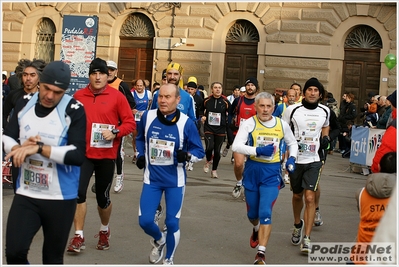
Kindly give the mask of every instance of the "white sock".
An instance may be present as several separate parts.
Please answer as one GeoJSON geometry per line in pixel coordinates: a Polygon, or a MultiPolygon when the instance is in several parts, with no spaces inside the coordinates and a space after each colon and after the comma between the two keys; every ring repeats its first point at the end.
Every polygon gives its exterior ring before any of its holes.
{"type": "Polygon", "coordinates": [[[254,227],[255,232],[258,232],[260,227],[260,222],[257,222],[259,223],[255,226],[254,227]]]}
{"type": "Polygon", "coordinates": [[[159,244],[164,244],[166,241],[166,237],[165,233],[162,233],[162,235],[161,239],[160,239],[156,242],[159,244]]]}
{"type": "Polygon", "coordinates": [[[109,227],[108,226],[108,225],[105,226],[101,224],[100,231],[103,231],[108,232],[109,227]]]}
{"type": "Polygon", "coordinates": [[[262,253],[265,254],[266,248],[265,246],[258,246],[258,253],[262,253]]]}
{"type": "Polygon", "coordinates": [[[83,234],[83,230],[76,230],[75,233],[76,235],[80,235],[82,239],[84,237],[83,234]]]}
{"type": "Polygon", "coordinates": [[[242,179],[238,181],[237,181],[236,185],[238,186],[242,186],[242,179]]]}

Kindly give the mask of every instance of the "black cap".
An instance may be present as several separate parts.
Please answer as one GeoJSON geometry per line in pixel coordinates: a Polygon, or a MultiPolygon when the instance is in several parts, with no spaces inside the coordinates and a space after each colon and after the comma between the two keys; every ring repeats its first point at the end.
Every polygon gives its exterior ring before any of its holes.
{"type": "Polygon", "coordinates": [[[396,106],[397,102],[397,96],[396,89],[392,94],[387,97],[387,98],[391,103],[391,104],[394,108],[398,107],[396,106]]]}
{"type": "Polygon", "coordinates": [[[187,87],[193,88],[197,88],[197,84],[194,82],[189,82],[187,85],[187,87]]]}
{"type": "Polygon", "coordinates": [[[198,88],[200,90],[204,90],[204,86],[203,85],[199,85],[198,88]]]}
{"type": "Polygon", "coordinates": [[[304,88],[303,86],[303,93],[304,95],[306,91],[310,86],[314,86],[318,88],[320,93],[320,96],[324,96],[324,86],[320,83],[318,79],[314,77],[313,77],[306,81],[304,88]]]}
{"type": "Polygon", "coordinates": [[[94,72],[100,72],[108,75],[108,69],[106,61],[100,58],[96,58],[90,63],[89,74],[89,75],[93,73],[94,72]]]}
{"type": "Polygon", "coordinates": [[[54,61],[52,62],[51,62],[45,67],[40,76],[40,82],[43,83],[54,85],[62,89],[67,90],[69,86],[70,83],[71,73],[69,66],[65,63],[61,61],[54,61]]]}
{"type": "Polygon", "coordinates": [[[255,77],[251,77],[247,79],[245,83],[246,86],[248,83],[250,83],[254,84],[257,89],[258,87],[258,81],[255,77]]]}

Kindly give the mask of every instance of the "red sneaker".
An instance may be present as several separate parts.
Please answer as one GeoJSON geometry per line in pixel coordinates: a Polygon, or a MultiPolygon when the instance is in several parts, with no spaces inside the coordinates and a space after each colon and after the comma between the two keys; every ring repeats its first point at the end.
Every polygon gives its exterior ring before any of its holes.
{"type": "Polygon", "coordinates": [[[110,228],[108,231],[100,231],[99,234],[98,234],[94,236],[95,238],[99,237],[99,239],[98,243],[96,247],[99,250],[108,250],[109,248],[110,228]]]}
{"type": "Polygon", "coordinates": [[[81,249],[85,249],[85,245],[84,241],[86,241],[80,235],[76,234],[75,235],[72,239],[71,239],[67,249],[67,252],[71,252],[80,253],[81,249]]]}
{"type": "Polygon", "coordinates": [[[258,238],[258,232],[256,232],[253,228],[253,232],[250,238],[250,245],[252,248],[256,248],[257,247],[259,243],[258,238]]]}

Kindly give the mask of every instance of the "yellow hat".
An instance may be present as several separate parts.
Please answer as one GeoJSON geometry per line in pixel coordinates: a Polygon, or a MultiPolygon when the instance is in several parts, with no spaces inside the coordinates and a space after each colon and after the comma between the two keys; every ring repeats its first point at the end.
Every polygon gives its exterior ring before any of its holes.
{"type": "Polygon", "coordinates": [[[197,78],[193,76],[192,76],[188,78],[188,82],[187,83],[193,82],[197,84],[197,78]]]}
{"type": "Polygon", "coordinates": [[[170,69],[174,69],[178,70],[178,71],[180,74],[181,75],[183,74],[183,70],[182,66],[178,63],[173,63],[173,62],[169,64],[166,69],[168,72],[170,69]]]}

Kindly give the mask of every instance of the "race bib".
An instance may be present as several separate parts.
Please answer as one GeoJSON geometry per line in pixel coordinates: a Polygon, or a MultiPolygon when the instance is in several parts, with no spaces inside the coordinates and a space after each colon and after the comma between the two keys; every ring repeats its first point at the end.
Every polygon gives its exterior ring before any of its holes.
{"type": "Polygon", "coordinates": [[[209,125],[220,126],[221,124],[221,113],[219,113],[209,112],[208,115],[208,123],[209,125]]]}
{"type": "Polygon", "coordinates": [[[255,157],[260,159],[267,160],[271,160],[274,158],[279,142],[278,138],[269,137],[263,136],[258,136],[256,142],[256,147],[263,147],[269,145],[269,144],[273,144],[274,148],[274,150],[271,156],[270,157],[264,156],[255,157]]]}
{"type": "Polygon", "coordinates": [[[299,149],[298,151],[299,155],[301,155],[305,156],[312,157],[316,156],[317,151],[316,148],[317,147],[316,143],[313,139],[312,137],[303,137],[298,144],[299,145],[299,149]]]}
{"type": "Polygon", "coordinates": [[[149,144],[150,158],[150,163],[153,165],[157,165],[161,166],[172,165],[174,164],[173,158],[173,154],[175,145],[175,142],[158,139],[156,139],[150,138],[149,144]]]}
{"type": "Polygon", "coordinates": [[[97,123],[92,123],[91,133],[90,146],[90,147],[103,148],[109,148],[113,147],[113,140],[105,140],[102,133],[103,130],[111,130],[115,128],[115,126],[113,125],[97,123]]]}
{"type": "Polygon", "coordinates": [[[135,120],[136,121],[140,121],[142,116],[144,112],[145,111],[137,111],[134,116],[135,120]]]}
{"type": "Polygon", "coordinates": [[[29,158],[27,162],[22,163],[23,186],[25,190],[40,191],[48,191],[52,181],[52,169],[53,167],[52,162],[33,159],[29,158]]]}

